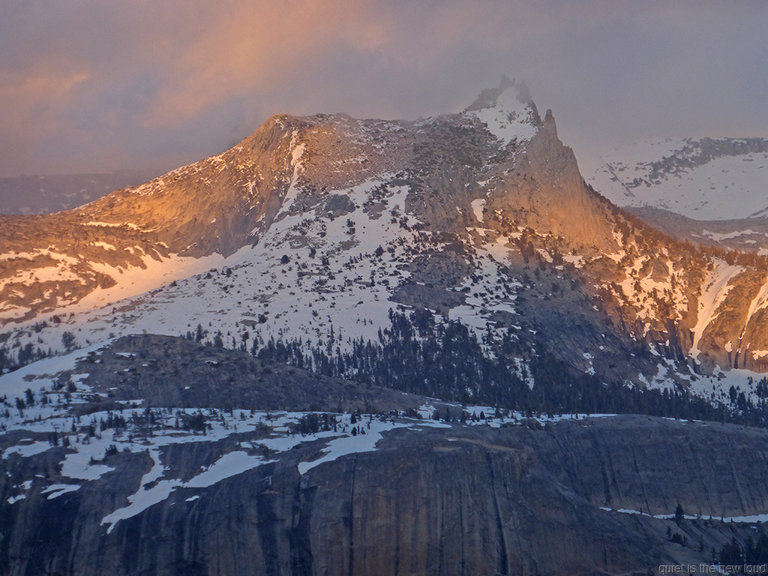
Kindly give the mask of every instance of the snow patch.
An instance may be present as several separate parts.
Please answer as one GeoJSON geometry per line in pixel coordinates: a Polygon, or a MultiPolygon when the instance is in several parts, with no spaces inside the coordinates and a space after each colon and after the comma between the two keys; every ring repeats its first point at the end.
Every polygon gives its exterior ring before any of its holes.
{"type": "MultiPolygon", "coordinates": [[[[701,514],[695,515],[683,514],[684,518],[688,520],[720,520],[724,522],[743,523],[762,523],[768,521],[768,513],[763,514],[738,516],[728,516],[709,514],[701,514]]],[[[640,511],[634,509],[622,508],[617,509],[608,507],[600,507],[601,511],[612,512],[631,515],[636,515],[663,520],[668,520],[676,518],[676,514],[652,514],[640,511]]]]}
{"type": "Polygon", "coordinates": [[[48,494],[47,500],[52,500],[66,493],[76,491],[80,489],[81,485],[65,484],[53,484],[41,492],[43,494],[48,494]]]}
{"type": "Polygon", "coordinates": [[[471,202],[471,206],[476,219],[478,222],[483,223],[484,221],[484,216],[483,212],[486,204],[486,199],[476,199],[471,202]]]}
{"type": "Polygon", "coordinates": [[[701,351],[698,346],[705,329],[714,318],[720,305],[724,300],[731,288],[729,281],[744,270],[741,266],[729,265],[723,261],[716,259],[714,268],[705,282],[699,300],[699,308],[697,316],[697,322],[693,329],[693,341],[690,352],[692,358],[697,359],[701,351]]]}
{"type": "Polygon", "coordinates": [[[495,105],[466,113],[473,116],[487,126],[488,130],[502,142],[504,146],[514,141],[520,143],[527,141],[534,137],[538,131],[533,110],[529,104],[520,100],[516,90],[512,88],[507,88],[497,97],[495,105]]]}
{"type": "MultiPolygon", "coordinates": [[[[724,220],[746,218],[765,210],[765,184],[768,177],[768,154],[762,152],[736,153],[708,158],[698,165],[692,165],[691,161],[702,151],[701,142],[688,139],[644,140],[618,147],[598,158],[580,158],[580,164],[590,167],[584,172],[593,174],[587,179],[601,194],[620,206],[644,207],[649,206],[674,212],[698,220],[724,220]],[[655,172],[654,168],[666,162],[670,164],[670,171],[655,172]],[[675,168],[670,161],[675,158],[683,159],[675,168]]],[[[711,239],[723,240],[750,233],[746,231],[719,235],[712,233],[711,239]]]]}
{"type": "Polygon", "coordinates": [[[3,453],[2,458],[7,460],[11,454],[17,454],[22,457],[27,458],[46,451],[52,447],[49,442],[36,441],[31,443],[18,445],[6,449],[3,453]]]}

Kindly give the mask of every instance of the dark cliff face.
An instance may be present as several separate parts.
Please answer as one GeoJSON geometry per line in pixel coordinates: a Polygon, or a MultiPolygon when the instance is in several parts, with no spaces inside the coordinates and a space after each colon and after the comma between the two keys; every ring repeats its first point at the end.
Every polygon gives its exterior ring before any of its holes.
{"type": "MultiPolygon", "coordinates": [[[[79,491],[48,500],[40,492],[10,506],[5,500],[9,481],[6,472],[16,473],[17,459],[3,460],[0,570],[4,574],[177,574],[181,575],[302,574],[640,574],[663,563],[711,561],[711,551],[736,536],[743,538],[750,529],[711,520],[664,520],[603,510],[624,508],[652,514],[673,514],[679,502],[689,515],[750,515],[768,510],[768,467],[767,432],[726,425],[686,423],[643,417],[609,417],[547,425],[543,430],[523,426],[397,430],[387,434],[375,452],[348,455],[299,474],[296,463],[323,448],[320,441],[282,454],[278,460],[202,489],[182,489],[136,516],[119,522],[109,534],[99,520],[132,491],[151,462],[140,454],[126,455],[117,471],[79,491]],[[668,541],[668,527],[691,543],[684,546],[668,541]]],[[[197,443],[172,445],[163,462],[174,470],[195,469],[222,445],[197,443]]]]}

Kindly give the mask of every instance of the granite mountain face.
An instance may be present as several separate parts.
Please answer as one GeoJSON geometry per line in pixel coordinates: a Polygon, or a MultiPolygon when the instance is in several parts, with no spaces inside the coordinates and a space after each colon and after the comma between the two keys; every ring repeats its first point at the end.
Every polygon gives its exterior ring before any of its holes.
{"type": "Polygon", "coordinates": [[[462,113],[413,121],[356,120],[343,115],[306,117],[275,116],[233,149],[133,188],[118,191],[75,210],[42,216],[1,216],[0,320],[6,333],[6,358],[12,359],[29,344],[42,351],[62,349],[62,333],[75,334],[75,346],[97,341],[104,335],[144,331],[180,335],[201,323],[212,333],[230,334],[224,344],[302,338],[306,350],[327,344],[329,331],[335,330],[334,345],[347,351],[356,340],[376,342],[378,330],[390,326],[390,309],[426,311],[437,324],[459,321],[475,334],[489,357],[498,357],[504,342],[513,342],[515,369],[526,379],[532,359],[551,353],[571,371],[641,386],[675,386],[709,397],[712,391],[707,374],[731,368],[768,370],[768,285],[763,258],[675,242],[613,206],[584,183],[572,151],[560,142],[551,111],[542,119],[524,87],[505,81],[499,88],[487,90],[462,113]],[[214,269],[228,272],[223,283],[193,275],[214,269]],[[155,296],[138,296],[155,289],[155,296]]]}
{"type": "Polygon", "coordinates": [[[763,479],[768,472],[765,429],[637,415],[533,415],[493,407],[464,405],[330,377],[178,337],[136,335],[39,362],[0,378],[5,394],[25,399],[8,414],[0,414],[0,574],[146,575],[327,574],[642,574],[663,564],[726,563],[729,546],[751,546],[750,562],[764,563],[768,536],[759,522],[767,518],[768,493],[763,479]]]}
{"type": "Polygon", "coordinates": [[[675,240],[613,205],[583,181],[573,152],[559,140],[552,112],[540,115],[524,86],[504,80],[461,113],[411,121],[357,120],[344,115],[275,116],[231,150],[69,211],[42,216],[0,216],[0,553],[0,574],[298,574],[644,574],[658,564],[729,562],[735,545],[755,564],[768,561],[768,535],[758,523],[768,514],[766,433],[737,423],[766,425],[768,350],[768,285],[764,257],[675,240]]]}

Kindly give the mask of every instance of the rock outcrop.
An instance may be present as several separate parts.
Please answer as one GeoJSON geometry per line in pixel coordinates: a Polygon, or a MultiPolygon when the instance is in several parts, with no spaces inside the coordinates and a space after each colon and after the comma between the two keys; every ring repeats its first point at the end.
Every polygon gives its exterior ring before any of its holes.
{"type": "MultiPolygon", "coordinates": [[[[767,432],[725,425],[676,422],[644,417],[611,417],[550,424],[539,430],[522,426],[401,430],[389,433],[373,452],[345,456],[300,474],[296,462],[323,447],[317,443],[284,453],[278,460],[222,481],[206,489],[181,489],[142,513],[118,523],[110,533],[99,521],[133,491],[151,462],[140,454],[119,456],[109,462],[118,469],[86,488],[48,500],[36,480],[27,499],[7,504],[8,486],[20,469],[19,459],[3,460],[0,570],[3,574],[149,575],[154,574],[364,574],[643,574],[661,564],[711,562],[711,548],[719,549],[733,537],[746,538],[750,527],[720,522],[720,517],[760,514],[768,510],[766,482],[748,481],[768,475],[767,432]],[[673,515],[679,503],[690,518],[679,523],[649,515],[673,515]],[[667,528],[685,536],[685,545],[668,541],[667,528]],[[636,510],[632,515],[611,510],[636,510]]],[[[163,457],[169,473],[198,468],[223,446],[197,443],[172,445],[163,457]]]]}

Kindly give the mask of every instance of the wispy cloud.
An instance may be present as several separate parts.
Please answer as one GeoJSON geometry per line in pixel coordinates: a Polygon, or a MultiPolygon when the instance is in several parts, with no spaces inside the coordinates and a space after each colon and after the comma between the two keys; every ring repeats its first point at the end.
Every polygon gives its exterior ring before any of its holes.
{"type": "Polygon", "coordinates": [[[198,35],[182,40],[186,48],[170,66],[152,104],[147,111],[146,121],[155,125],[170,124],[186,121],[224,100],[253,97],[289,81],[294,81],[309,70],[323,66],[328,57],[339,51],[347,51],[364,54],[387,49],[393,38],[392,24],[367,1],[338,1],[294,0],[286,2],[222,2],[209,17],[209,26],[198,35]]]}

